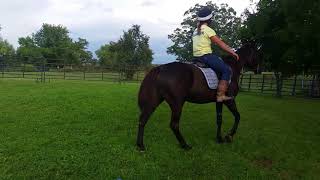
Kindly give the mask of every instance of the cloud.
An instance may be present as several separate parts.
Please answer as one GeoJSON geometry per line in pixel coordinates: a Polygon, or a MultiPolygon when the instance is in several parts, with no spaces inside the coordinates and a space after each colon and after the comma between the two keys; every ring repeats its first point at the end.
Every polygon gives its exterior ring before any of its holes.
{"type": "Polygon", "coordinates": [[[152,6],[156,6],[156,2],[154,1],[145,1],[141,3],[141,6],[148,7],[152,6]]]}
{"type": "MultiPolygon", "coordinates": [[[[174,57],[166,54],[166,48],[170,45],[170,41],[167,39],[167,35],[172,33],[174,29],[178,27],[183,18],[183,12],[198,3],[203,4],[209,0],[174,0],[164,0],[160,1],[150,0],[134,0],[136,1],[127,0],[29,0],[26,2],[19,0],[12,0],[8,1],[2,0],[0,8],[0,24],[2,28],[1,35],[16,47],[18,45],[17,41],[19,37],[24,37],[40,29],[42,23],[57,24],[61,24],[67,27],[70,31],[71,37],[75,39],[79,37],[86,38],[90,44],[90,50],[95,51],[101,45],[118,39],[124,30],[126,30],[134,24],[138,24],[142,26],[142,31],[150,37],[150,44],[154,54],[154,62],[169,62],[175,59],[174,57]]],[[[218,0],[218,3],[227,2],[239,12],[248,5],[250,0],[218,0]]]]}

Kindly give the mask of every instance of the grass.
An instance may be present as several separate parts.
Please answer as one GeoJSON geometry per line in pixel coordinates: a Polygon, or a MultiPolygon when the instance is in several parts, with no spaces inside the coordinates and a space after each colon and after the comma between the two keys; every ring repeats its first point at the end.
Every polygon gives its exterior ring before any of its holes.
{"type": "MultiPolygon", "coordinates": [[[[177,141],[169,128],[170,115],[168,106],[164,103],[155,112],[146,127],[145,140],[147,150],[144,154],[137,152],[135,148],[137,121],[139,111],[137,107],[137,93],[139,85],[134,83],[120,84],[104,82],[72,81],[58,81],[42,84],[26,80],[0,80],[0,178],[7,179],[120,179],[317,179],[320,175],[320,122],[319,101],[305,99],[287,98],[277,99],[271,96],[256,95],[247,93],[241,93],[237,100],[242,117],[238,132],[233,143],[220,145],[215,143],[215,104],[198,105],[186,103],[181,121],[181,130],[188,143],[192,145],[193,149],[187,152],[179,148],[177,141]]],[[[233,119],[230,113],[225,109],[223,126],[225,132],[232,126],[233,119]]]]}

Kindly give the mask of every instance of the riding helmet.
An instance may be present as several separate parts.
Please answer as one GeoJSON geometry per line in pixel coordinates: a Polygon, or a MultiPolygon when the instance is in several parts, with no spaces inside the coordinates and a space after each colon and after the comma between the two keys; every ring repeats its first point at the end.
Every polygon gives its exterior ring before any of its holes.
{"type": "Polygon", "coordinates": [[[205,21],[209,20],[213,17],[213,13],[212,13],[211,9],[207,8],[209,7],[205,7],[201,9],[200,10],[197,15],[198,15],[198,20],[201,21],[205,21]]]}

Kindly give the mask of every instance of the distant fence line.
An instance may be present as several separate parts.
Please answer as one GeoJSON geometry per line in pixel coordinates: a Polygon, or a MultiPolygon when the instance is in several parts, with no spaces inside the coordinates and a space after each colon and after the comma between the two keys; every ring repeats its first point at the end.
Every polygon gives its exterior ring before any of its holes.
{"type": "Polygon", "coordinates": [[[272,74],[242,74],[239,81],[239,84],[242,91],[254,92],[258,93],[271,94],[277,95],[278,94],[285,96],[299,96],[316,97],[320,97],[320,79],[319,75],[313,75],[305,76],[297,75],[290,77],[281,77],[278,79],[272,74]]]}
{"type": "Polygon", "coordinates": [[[136,66],[125,65],[116,67],[101,66],[89,65],[61,64],[46,63],[40,64],[23,64],[13,65],[0,63],[0,78],[14,78],[33,79],[40,82],[47,82],[53,80],[81,80],[104,81],[113,81],[122,82],[131,81],[135,81],[139,82],[144,78],[145,72],[149,69],[136,66]],[[127,76],[130,75],[130,77],[127,76]]]}
{"type": "MultiPolygon", "coordinates": [[[[0,78],[13,78],[32,79],[38,82],[49,82],[52,80],[78,80],[99,81],[124,82],[141,82],[150,68],[149,69],[132,66],[109,67],[86,65],[60,65],[44,63],[45,64],[35,65],[27,64],[11,65],[0,63],[0,78]],[[130,77],[127,77],[129,73],[130,77]]],[[[240,90],[250,92],[288,96],[320,97],[320,79],[319,75],[313,75],[305,76],[297,75],[292,77],[286,78],[281,77],[277,80],[273,74],[242,74],[239,81],[240,90]]]]}

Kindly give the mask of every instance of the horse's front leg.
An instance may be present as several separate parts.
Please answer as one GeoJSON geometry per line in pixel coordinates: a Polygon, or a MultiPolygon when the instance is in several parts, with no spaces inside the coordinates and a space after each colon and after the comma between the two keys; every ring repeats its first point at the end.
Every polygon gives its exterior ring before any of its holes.
{"type": "Polygon", "coordinates": [[[180,132],[179,127],[179,123],[181,115],[182,109],[184,102],[180,101],[175,101],[171,99],[167,98],[166,100],[170,106],[171,110],[172,110],[172,114],[171,118],[170,127],[172,130],[174,134],[179,142],[181,147],[186,150],[190,150],[191,148],[192,147],[188,145],[180,132]]]}
{"type": "Polygon", "coordinates": [[[240,120],[240,114],[237,109],[237,107],[235,101],[236,100],[233,100],[229,101],[225,102],[225,103],[228,108],[232,113],[235,119],[234,122],[234,124],[232,128],[226,136],[225,138],[227,142],[232,142],[233,138],[236,133],[240,120]]]}
{"type": "Polygon", "coordinates": [[[222,119],[222,114],[223,104],[222,102],[218,102],[216,103],[216,107],[217,123],[217,135],[216,137],[217,143],[222,143],[224,142],[224,138],[223,140],[221,133],[222,119]]]}

